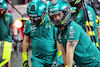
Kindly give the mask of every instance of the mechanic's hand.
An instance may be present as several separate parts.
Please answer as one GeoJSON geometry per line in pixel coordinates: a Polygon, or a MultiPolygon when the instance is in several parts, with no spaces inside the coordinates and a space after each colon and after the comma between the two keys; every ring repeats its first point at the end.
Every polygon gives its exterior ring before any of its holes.
{"type": "Polygon", "coordinates": [[[29,62],[28,61],[24,61],[23,66],[24,67],[30,67],[29,62]]]}
{"type": "Polygon", "coordinates": [[[28,52],[24,52],[22,56],[23,62],[23,67],[30,67],[28,60],[28,52]]]}
{"type": "Polygon", "coordinates": [[[56,57],[60,57],[62,54],[62,52],[60,51],[58,51],[58,56],[56,57]]]}
{"type": "Polygon", "coordinates": [[[66,65],[65,65],[64,67],[70,67],[66,65]]]}
{"type": "Polygon", "coordinates": [[[18,42],[18,38],[16,34],[14,37],[13,35],[13,38],[14,42],[18,42]]]}

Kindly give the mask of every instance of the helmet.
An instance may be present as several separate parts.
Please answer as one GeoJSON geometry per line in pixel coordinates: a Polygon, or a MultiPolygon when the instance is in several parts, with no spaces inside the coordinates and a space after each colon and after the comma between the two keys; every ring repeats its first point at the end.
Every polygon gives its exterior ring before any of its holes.
{"type": "Polygon", "coordinates": [[[6,15],[7,9],[7,4],[4,0],[0,0],[0,17],[2,17],[6,15]]]}
{"type": "Polygon", "coordinates": [[[45,12],[46,12],[45,4],[41,1],[37,0],[32,0],[34,1],[30,2],[27,8],[27,13],[30,18],[31,22],[36,24],[37,25],[41,25],[41,22],[42,24],[46,16],[45,12]]]}
{"type": "Polygon", "coordinates": [[[53,3],[49,6],[48,10],[49,16],[51,22],[55,27],[59,27],[66,26],[68,23],[71,16],[70,9],[70,7],[67,2],[63,1],[59,1],[55,2],[51,2],[53,3]],[[54,20],[53,15],[60,14],[58,13],[63,13],[64,14],[61,20],[57,21],[54,20]]]}
{"type": "Polygon", "coordinates": [[[78,5],[79,5],[83,2],[85,1],[83,0],[68,0],[68,1],[72,7],[78,7],[78,5]]]}

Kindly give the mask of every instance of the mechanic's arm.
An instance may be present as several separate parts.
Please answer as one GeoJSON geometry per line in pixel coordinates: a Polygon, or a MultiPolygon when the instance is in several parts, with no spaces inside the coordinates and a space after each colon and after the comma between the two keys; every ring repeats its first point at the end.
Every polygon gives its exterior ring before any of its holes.
{"type": "Polygon", "coordinates": [[[65,49],[62,44],[60,44],[57,40],[57,45],[58,51],[61,51],[62,53],[63,60],[65,65],[67,65],[65,63],[67,62],[65,61],[66,59],[65,60],[66,56],[65,57],[66,54],[65,49]]]}
{"type": "Polygon", "coordinates": [[[23,60],[23,67],[30,67],[28,60],[28,52],[27,52],[29,44],[29,36],[25,36],[24,34],[23,46],[22,44],[23,52],[22,56],[23,60]]]}
{"type": "Polygon", "coordinates": [[[9,26],[12,28],[13,32],[13,39],[16,43],[18,40],[18,35],[17,37],[18,31],[16,27],[15,27],[14,23],[9,26]]]}
{"type": "Polygon", "coordinates": [[[13,29],[13,33],[15,37],[18,33],[17,30],[17,29],[14,25],[14,22],[13,25],[12,23],[10,27],[13,29]]]}
{"type": "Polygon", "coordinates": [[[27,52],[29,44],[29,36],[25,36],[24,34],[23,45],[22,44],[23,53],[26,52],[27,52]]]}
{"type": "Polygon", "coordinates": [[[97,27],[97,33],[98,39],[100,42],[100,26],[97,27]]]}
{"type": "Polygon", "coordinates": [[[75,48],[78,42],[78,41],[73,40],[69,40],[68,42],[67,40],[66,49],[66,63],[68,67],[72,67],[73,63],[74,51],[75,48]]]}

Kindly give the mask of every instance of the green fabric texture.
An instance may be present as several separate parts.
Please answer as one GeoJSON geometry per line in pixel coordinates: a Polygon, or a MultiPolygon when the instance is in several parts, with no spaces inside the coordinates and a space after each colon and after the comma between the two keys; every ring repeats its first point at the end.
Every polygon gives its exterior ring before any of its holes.
{"type": "Polygon", "coordinates": [[[1,24],[0,28],[0,32],[3,32],[1,33],[0,34],[0,40],[3,40],[11,42],[12,41],[11,30],[10,26],[13,22],[13,15],[12,15],[9,13],[7,13],[4,17],[0,17],[0,26],[1,24]]]}

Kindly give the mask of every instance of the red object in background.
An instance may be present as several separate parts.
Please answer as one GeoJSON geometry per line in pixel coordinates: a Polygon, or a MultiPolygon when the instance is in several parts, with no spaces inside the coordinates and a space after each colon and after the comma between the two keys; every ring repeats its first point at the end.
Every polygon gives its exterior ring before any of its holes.
{"type": "MultiPolygon", "coordinates": [[[[25,28],[20,28],[23,39],[24,39],[24,31],[23,33],[24,29],[25,28]]],[[[31,45],[31,41],[30,39],[30,43],[31,45]]]]}
{"type": "Polygon", "coordinates": [[[24,28],[20,28],[23,39],[24,39],[24,32],[23,34],[24,28]]]}

